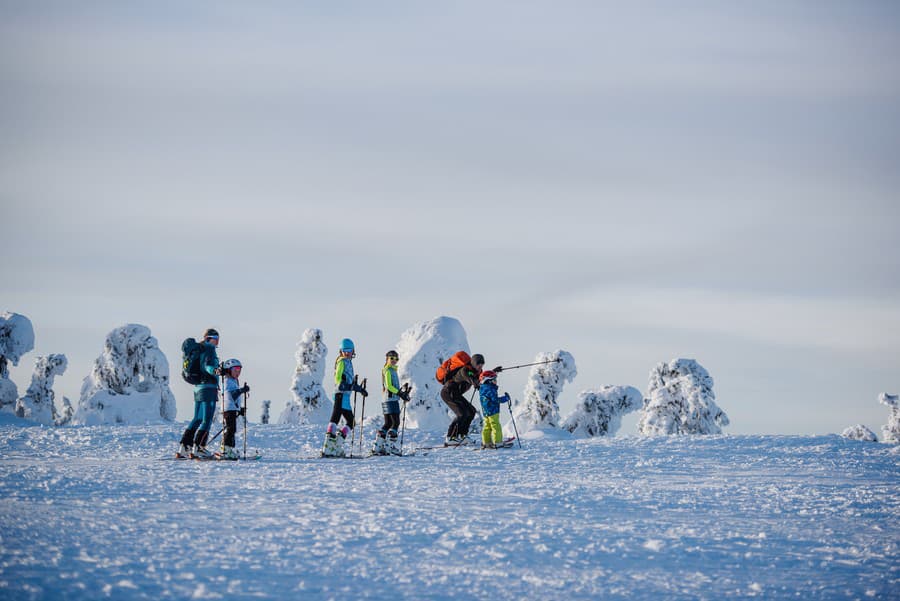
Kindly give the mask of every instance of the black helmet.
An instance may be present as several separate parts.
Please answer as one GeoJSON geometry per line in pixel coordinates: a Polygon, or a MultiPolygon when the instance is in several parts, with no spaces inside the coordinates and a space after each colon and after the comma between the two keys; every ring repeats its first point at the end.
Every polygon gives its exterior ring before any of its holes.
{"type": "Polygon", "coordinates": [[[394,358],[399,359],[399,355],[396,350],[391,350],[386,353],[386,358],[394,358]]]}
{"type": "Polygon", "coordinates": [[[474,367],[477,363],[482,365],[485,363],[485,359],[483,355],[479,354],[474,354],[471,358],[471,363],[474,367]]]}
{"type": "Polygon", "coordinates": [[[218,331],[213,328],[209,328],[204,332],[203,337],[204,340],[210,337],[214,337],[218,339],[219,335],[218,331]]]}

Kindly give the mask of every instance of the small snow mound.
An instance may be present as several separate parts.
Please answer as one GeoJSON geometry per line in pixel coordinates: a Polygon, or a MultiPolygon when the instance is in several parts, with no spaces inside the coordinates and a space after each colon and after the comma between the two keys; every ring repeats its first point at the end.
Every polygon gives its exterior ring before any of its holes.
{"type": "Polygon", "coordinates": [[[95,361],[91,374],[84,379],[78,404],[72,418],[72,423],[82,425],[117,424],[140,424],[174,420],[176,415],[175,400],[169,386],[169,367],[165,356],[159,348],[158,343],[146,326],[135,324],[129,324],[115,329],[107,336],[103,352],[95,361]]]}
{"type": "Polygon", "coordinates": [[[659,363],[651,370],[649,380],[649,398],[645,400],[639,427],[640,433],[644,435],[697,434],[722,434],[722,427],[729,425],[728,416],[716,405],[712,377],[699,363],[691,359],[674,359],[667,363],[659,363]]]}
{"type": "Polygon", "coordinates": [[[558,428],[560,420],[558,399],[566,383],[573,381],[577,374],[577,370],[574,357],[565,350],[557,350],[553,352],[542,352],[535,357],[533,362],[542,364],[531,367],[522,402],[514,404],[517,422],[525,431],[542,427],[558,428]]]}
{"type": "Polygon", "coordinates": [[[400,358],[398,366],[398,376],[401,383],[409,382],[411,386],[410,399],[407,410],[408,426],[429,430],[445,429],[449,422],[450,411],[440,398],[441,385],[435,378],[436,369],[447,359],[460,350],[470,353],[470,349],[465,330],[459,320],[445,316],[439,316],[430,320],[416,323],[402,333],[396,348],[400,358]]]}
{"type": "Polygon", "coordinates": [[[871,442],[877,442],[877,435],[864,425],[859,424],[846,428],[841,435],[842,437],[853,440],[871,442]]]}
{"type": "Polygon", "coordinates": [[[647,549],[652,551],[657,552],[661,551],[664,547],[664,541],[657,539],[649,539],[644,543],[643,547],[647,549]]]}
{"type": "Polygon", "coordinates": [[[579,437],[608,436],[613,436],[620,430],[622,417],[626,414],[641,408],[643,398],[641,392],[636,388],[629,386],[604,386],[597,390],[589,390],[581,392],[575,408],[562,423],[562,428],[579,437]]]}
{"type": "Polygon", "coordinates": [[[322,423],[327,422],[331,409],[328,396],[323,386],[327,352],[322,330],[317,328],[311,328],[304,331],[298,344],[295,356],[297,364],[291,389],[292,397],[281,414],[278,423],[285,424],[322,423]]]}

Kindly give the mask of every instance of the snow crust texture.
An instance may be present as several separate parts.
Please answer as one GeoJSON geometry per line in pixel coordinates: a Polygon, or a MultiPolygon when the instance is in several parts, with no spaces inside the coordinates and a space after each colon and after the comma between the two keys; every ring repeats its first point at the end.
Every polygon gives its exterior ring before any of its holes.
{"type": "Polygon", "coordinates": [[[135,324],[129,324],[115,329],[108,334],[102,354],[96,359],[91,373],[83,382],[79,401],[72,419],[72,423],[87,425],[112,424],[135,424],[174,420],[176,415],[175,398],[169,386],[169,367],[165,356],[159,348],[158,343],[146,326],[135,324]]]}
{"type": "Polygon", "coordinates": [[[5,312],[0,315],[0,412],[4,411],[12,413],[15,409],[18,396],[18,388],[9,378],[8,362],[17,366],[22,356],[34,349],[34,333],[32,323],[26,316],[10,312],[5,312]]]}
{"type": "Polygon", "coordinates": [[[895,394],[881,393],[879,396],[879,401],[890,408],[890,412],[887,425],[882,426],[882,437],[884,442],[891,443],[900,443],[900,396],[895,394]]]}
{"type": "Polygon", "coordinates": [[[575,409],[566,417],[561,427],[578,437],[614,436],[621,426],[622,415],[641,409],[643,398],[641,392],[636,388],[629,386],[604,386],[597,390],[588,390],[580,393],[575,409]]]}
{"type": "MultiPolygon", "coordinates": [[[[0,427],[0,597],[7,599],[467,599],[499,601],[534,599],[895,599],[900,586],[900,528],[898,524],[897,447],[826,437],[740,436],[598,438],[562,441],[526,441],[524,448],[492,452],[452,449],[402,458],[380,457],[362,460],[314,459],[322,444],[319,426],[274,425],[250,427],[250,448],[262,447],[264,458],[256,462],[160,461],[173,453],[180,426],[0,427]]],[[[406,430],[406,444],[427,444],[437,435],[406,430]]]]}
{"type": "Polygon", "coordinates": [[[18,417],[25,418],[43,425],[54,425],[65,422],[71,418],[71,405],[64,398],[63,410],[59,412],[56,406],[53,385],[55,377],[64,374],[69,362],[64,354],[53,354],[37,357],[31,383],[25,395],[17,401],[15,412],[18,417]]]}
{"type": "Polygon", "coordinates": [[[325,344],[322,330],[314,328],[305,330],[297,346],[295,357],[297,362],[291,389],[292,397],[279,418],[279,423],[284,424],[319,423],[327,422],[331,409],[331,404],[323,385],[328,350],[325,344]]]}
{"type": "Polygon", "coordinates": [[[729,424],[728,416],[716,405],[712,377],[699,363],[691,359],[674,359],[667,363],[659,363],[650,371],[648,391],[649,398],[645,400],[638,428],[642,435],[661,435],[720,434],[723,427],[729,424]]]}
{"type": "Polygon", "coordinates": [[[867,427],[858,423],[857,425],[846,428],[841,435],[843,437],[852,440],[871,442],[877,442],[877,435],[867,427]]]}
{"type": "Polygon", "coordinates": [[[557,350],[553,352],[541,352],[534,358],[533,362],[551,362],[531,367],[522,402],[517,404],[514,413],[520,429],[527,431],[537,428],[557,428],[560,424],[560,420],[558,399],[566,383],[573,381],[577,374],[574,357],[565,350],[557,350]]]}
{"type": "Polygon", "coordinates": [[[470,353],[466,332],[461,323],[456,318],[441,316],[430,320],[417,323],[402,333],[396,348],[400,358],[398,366],[398,376],[401,383],[407,382],[411,384],[410,401],[408,405],[408,425],[429,430],[445,430],[450,422],[450,411],[440,398],[441,385],[435,378],[436,369],[447,359],[460,350],[470,353]]]}

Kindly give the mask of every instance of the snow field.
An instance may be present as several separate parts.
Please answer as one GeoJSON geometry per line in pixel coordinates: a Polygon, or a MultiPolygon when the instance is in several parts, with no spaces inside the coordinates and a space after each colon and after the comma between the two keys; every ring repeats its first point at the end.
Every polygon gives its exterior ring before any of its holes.
{"type": "MultiPolygon", "coordinates": [[[[0,597],[7,599],[68,598],[378,599],[691,598],[890,598],[900,584],[898,447],[827,437],[723,436],[524,441],[525,449],[477,452],[460,447],[407,458],[380,457],[357,461],[314,458],[321,446],[321,426],[251,426],[251,447],[263,449],[261,462],[160,461],[174,451],[180,426],[109,426],[54,428],[0,426],[0,597]]],[[[434,444],[440,435],[407,430],[406,444],[434,444]]],[[[367,445],[375,429],[367,424],[367,445]]]]}

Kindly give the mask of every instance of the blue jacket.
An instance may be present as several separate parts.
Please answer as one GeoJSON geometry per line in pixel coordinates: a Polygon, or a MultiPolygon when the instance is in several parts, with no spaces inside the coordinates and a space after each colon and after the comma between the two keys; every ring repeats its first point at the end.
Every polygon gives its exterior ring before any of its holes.
{"type": "Polygon", "coordinates": [[[200,343],[202,346],[202,365],[203,369],[208,375],[201,384],[195,385],[194,389],[195,391],[206,388],[218,389],[218,382],[215,372],[219,365],[219,360],[217,356],[216,348],[213,344],[204,341],[200,343]]]}
{"type": "Polygon", "coordinates": [[[509,402],[509,395],[505,394],[501,397],[498,396],[498,387],[494,381],[486,381],[480,385],[479,394],[484,417],[489,417],[498,414],[500,410],[500,403],[505,402],[509,402]]]}

